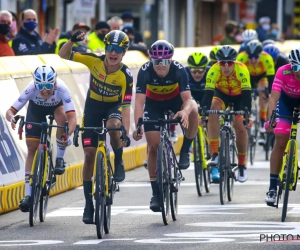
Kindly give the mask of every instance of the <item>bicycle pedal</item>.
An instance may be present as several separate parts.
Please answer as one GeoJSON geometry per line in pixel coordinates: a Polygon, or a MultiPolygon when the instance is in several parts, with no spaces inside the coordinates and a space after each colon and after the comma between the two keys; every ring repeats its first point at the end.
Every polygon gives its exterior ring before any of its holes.
{"type": "Polygon", "coordinates": [[[231,165],[231,167],[237,167],[239,165],[237,163],[233,163],[229,165],[231,165]]]}
{"type": "Polygon", "coordinates": [[[269,206],[278,208],[277,204],[275,203],[267,202],[265,203],[269,206]]]}
{"type": "Polygon", "coordinates": [[[182,176],[181,181],[185,181],[185,177],[182,176]]]}
{"type": "Polygon", "coordinates": [[[116,185],[115,190],[115,192],[119,192],[120,190],[120,189],[119,185],[116,185]]]}

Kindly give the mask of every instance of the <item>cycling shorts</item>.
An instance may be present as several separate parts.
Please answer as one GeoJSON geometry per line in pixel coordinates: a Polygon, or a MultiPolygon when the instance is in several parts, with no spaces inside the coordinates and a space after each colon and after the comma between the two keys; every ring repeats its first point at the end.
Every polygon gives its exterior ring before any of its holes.
{"type": "MultiPolygon", "coordinates": [[[[99,103],[99,101],[94,100],[88,97],[86,100],[84,112],[82,122],[82,127],[102,127],[102,123],[103,119],[110,120],[108,119],[115,118],[119,120],[122,121],[122,104],[118,102],[119,103],[99,103]]],[[[98,134],[93,131],[95,130],[87,130],[82,132],[82,144],[83,148],[86,147],[98,147],[98,134]]],[[[100,136],[100,139],[103,140],[103,136],[100,136]]]]}
{"type": "Polygon", "coordinates": [[[259,83],[269,84],[268,83],[268,79],[266,75],[266,73],[264,73],[258,76],[252,76],[250,75],[251,88],[257,88],[259,83]]]}
{"type": "MultiPolygon", "coordinates": [[[[169,100],[165,101],[150,102],[149,104],[146,99],[146,103],[144,109],[144,119],[147,120],[165,119],[164,112],[167,111],[171,111],[175,114],[182,109],[182,103],[183,105],[182,99],[180,95],[177,95],[177,96],[169,100]]],[[[152,124],[145,124],[144,126],[144,130],[145,132],[152,131],[160,131],[160,127],[158,125],[152,124]]]]}
{"type": "Polygon", "coordinates": [[[32,122],[37,123],[46,122],[47,120],[46,116],[50,115],[54,115],[55,110],[60,107],[63,107],[63,103],[61,100],[57,105],[53,106],[43,106],[35,104],[34,102],[30,100],[29,103],[27,112],[26,116],[26,120],[27,124],[26,123],[25,131],[26,139],[33,140],[39,140],[41,135],[42,128],[40,126],[29,123],[32,122]]]}

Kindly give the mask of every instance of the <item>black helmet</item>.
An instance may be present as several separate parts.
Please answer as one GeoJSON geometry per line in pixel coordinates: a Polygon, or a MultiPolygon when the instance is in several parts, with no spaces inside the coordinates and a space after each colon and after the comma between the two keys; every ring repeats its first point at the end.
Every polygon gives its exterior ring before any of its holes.
{"type": "Polygon", "coordinates": [[[261,53],[263,49],[262,44],[259,40],[252,40],[248,42],[246,47],[245,50],[248,55],[257,55],[261,53]]]}
{"type": "Polygon", "coordinates": [[[237,56],[237,53],[235,49],[230,46],[226,45],[224,46],[222,46],[218,51],[216,55],[217,60],[220,61],[235,61],[237,56]]]}
{"type": "Polygon", "coordinates": [[[105,35],[104,40],[105,45],[116,45],[123,48],[126,51],[128,49],[129,45],[129,39],[127,35],[123,32],[119,30],[115,30],[111,31],[105,35]]]}

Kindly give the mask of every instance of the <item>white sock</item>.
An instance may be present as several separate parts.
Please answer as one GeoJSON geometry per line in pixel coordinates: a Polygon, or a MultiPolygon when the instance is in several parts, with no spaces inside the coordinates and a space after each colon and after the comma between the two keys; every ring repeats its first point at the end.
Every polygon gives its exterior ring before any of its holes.
{"type": "Polygon", "coordinates": [[[30,186],[29,181],[30,181],[29,176],[30,176],[30,172],[25,172],[25,196],[31,196],[32,186],[30,186]]]}
{"type": "Polygon", "coordinates": [[[66,152],[66,147],[62,145],[62,141],[56,138],[57,144],[57,154],[56,158],[64,158],[65,150],[66,152]]]}

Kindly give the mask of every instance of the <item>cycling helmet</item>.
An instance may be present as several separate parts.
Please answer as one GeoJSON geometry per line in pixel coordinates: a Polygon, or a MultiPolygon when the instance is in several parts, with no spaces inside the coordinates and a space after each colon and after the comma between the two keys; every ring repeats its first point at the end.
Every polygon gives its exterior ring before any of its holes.
{"type": "Polygon", "coordinates": [[[127,35],[123,32],[119,30],[113,30],[106,34],[103,41],[104,41],[105,45],[116,45],[123,48],[126,51],[128,49],[129,45],[129,39],[127,35]]]}
{"type": "Polygon", "coordinates": [[[165,40],[159,40],[152,44],[149,50],[149,57],[152,59],[169,59],[173,57],[174,51],[174,46],[165,40]]]}
{"type": "Polygon", "coordinates": [[[226,45],[224,46],[222,46],[218,51],[216,55],[217,60],[220,61],[235,61],[237,56],[237,53],[235,49],[230,46],[226,45]]]}
{"type": "Polygon", "coordinates": [[[216,46],[211,49],[213,50],[211,50],[209,55],[210,61],[214,62],[218,62],[217,61],[216,55],[219,49],[223,47],[221,46],[216,46]]]}
{"type": "Polygon", "coordinates": [[[274,60],[279,56],[280,52],[278,48],[273,44],[270,44],[266,45],[264,48],[263,46],[263,51],[267,53],[272,56],[273,60],[274,60]]]}
{"type": "Polygon", "coordinates": [[[242,37],[243,41],[248,41],[253,40],[258,38],[258,35],[256,31],[252,29],[248,29],[242,32],[242,37]]]}
{"type": "Polygon", "coordinates": [[[294,49],[290,51],[289,56],[289,61],[292,66],[295,65],[300,65],[300,49],[294,49]]]}
{"type": "Polygon", "coordinates": [[[193,67],[205,67],[209,64],[207,56],[202,53],[198,52],[196,52],[191,54],[190,54],[187,61],[188,65],[188,66],[193,67]]]}
{"type": "Polygon", "coordinates": [[[275,44],[275,41],[271,39],[266,39],[268,40],[264,40],[262,43],[262,46],[265,47],[267,45],[271,44],[275,44]]]}
{"type": "Polygon", "coordinates": [[[258,40],[253,40],[248,42],[246,47],[245,50],[246,51],[248,55],[257,55],[261,53],[262,51],[262,45],[260,41],[258,40]]]}
{"type": "Polygon", "coordinates": [[[51,66],[47,65],[43,65],[38,67],[37,67],[33,75],[34,79],[34,83],[36,84],[43,83],[47,83],[54,84],[56,81],[56,77],[57,75],[55,70],[51,66]]]}

